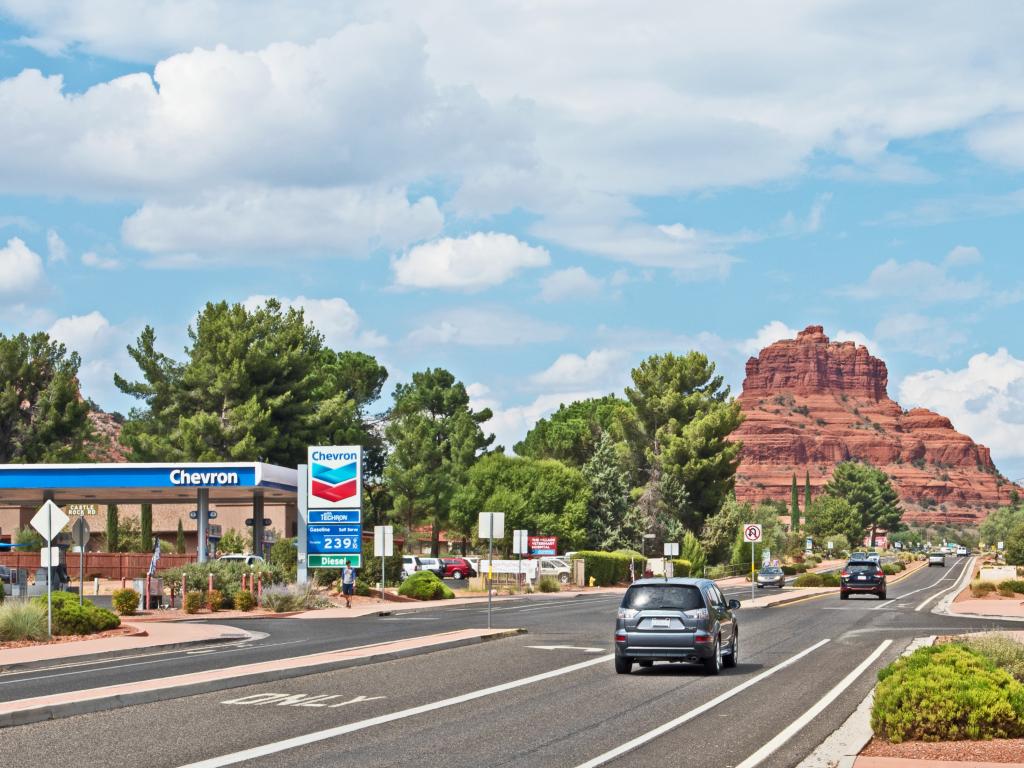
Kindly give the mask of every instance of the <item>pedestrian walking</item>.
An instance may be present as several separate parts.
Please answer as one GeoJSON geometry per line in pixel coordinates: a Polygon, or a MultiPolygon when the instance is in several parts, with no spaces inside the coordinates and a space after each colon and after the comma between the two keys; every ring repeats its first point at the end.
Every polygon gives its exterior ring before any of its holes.
{"type": "Polygon", "coordinates": [[[354,591],[356,576],[356,571],[352,567],[350,563],[347,562],[342,572],[342,591],[346,601],[346,607],[351,609],[351,602],[354,591]]]}

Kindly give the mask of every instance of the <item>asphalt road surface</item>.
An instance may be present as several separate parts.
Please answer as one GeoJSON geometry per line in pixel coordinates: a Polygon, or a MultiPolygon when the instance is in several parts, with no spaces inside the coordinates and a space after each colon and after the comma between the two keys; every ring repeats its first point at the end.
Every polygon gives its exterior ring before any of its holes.
{"type": "MultiPolygon", "coordinates": [[[[914,637],[991,628],[995,623],[930,614],[936,598],[954,584],[967,560],[952,561],[947,569],[923,569],[889,588],[890,599],[828,596],[770,609],[740,609],[740,666],[706,678],[695,666],[659,664],[624,677],[614,673],[610,655],[617,595],[498,604],[494,626],[527,628],[527,635],[398,660],[0,730],[5,766],[42,766],[52,763],[56,743],[73,749],[75,766],[111,766],[113,744],[136,765],[172,768],[186,766],[357,766],[434,765],[446,762],[492,766],[794,766],[843,721],[872,687],[878,668],[897,657],[914,637]]],[[[206,654],[167,654],[165,659],[120,660],[89,667],[0,676],[0,690],[9,698],[173,673],[481,625],[486,617],[474,606],[335,621],[245,621],[244,626],[269,633],[262,641],[206,654]],[[129,667],[134,661],[153,661],[152,665],[129,667]]]]}

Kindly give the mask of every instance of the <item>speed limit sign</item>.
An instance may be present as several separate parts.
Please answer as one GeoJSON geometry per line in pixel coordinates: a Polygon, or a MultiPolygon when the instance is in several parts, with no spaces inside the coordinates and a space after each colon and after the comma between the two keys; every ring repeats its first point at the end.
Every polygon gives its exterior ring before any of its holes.
{"type": "Polygon", "coordinates": [[[756,543],[762,541],[762,528],[760,524],[746,524],[743,529],[745,542],[756,543]]]}

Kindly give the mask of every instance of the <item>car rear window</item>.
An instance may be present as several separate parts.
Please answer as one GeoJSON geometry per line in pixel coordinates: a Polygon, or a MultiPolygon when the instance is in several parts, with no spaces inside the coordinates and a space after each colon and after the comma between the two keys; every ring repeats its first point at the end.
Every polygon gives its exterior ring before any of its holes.
{"type": "Polygon", "coordinates": [[[623,599],[622,607],[640,610],[677,610],[686,611],[700,609],[705,607],[703,599],[699,590],[696,586],[684,585],[644,585],[630,587],[623,599]]]}
{"type": "Polygon", "coordinates": [[[762,568],[760,572],[767,575],[777,575],[782,573],[781,569],[775,568],[762,568]]]}
{"type": "Polygon", "coordinates": [[[869,561],[862,561],[864,562],[849,563],[847,566],[847,570],[851,572],[874,572],[876,569],[876,565],[869,561]]]}

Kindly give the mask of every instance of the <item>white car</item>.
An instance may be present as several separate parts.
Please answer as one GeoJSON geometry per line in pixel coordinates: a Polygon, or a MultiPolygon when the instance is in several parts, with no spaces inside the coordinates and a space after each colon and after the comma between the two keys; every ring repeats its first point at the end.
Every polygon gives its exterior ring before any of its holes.
{"type": "Polygon", "coordinates": [[[403,555],[402,560],[402,579],[406,578],[410,576],[419,569],[419,560],[416,556],[408,555],[403,555]]]}
{"type": "Polygon", "coordinates": [[[957,547],[956,555],[961,556],[968,556],[968,550],[966,546],[961,545],[957,547]]]}
{"type": "Polygon", "coordinates": [[[539,559],[538,566],[538,577],[550,576],[556,578],[561,584],[568,584],[571,578],[571,570],[567,562],[561,558],[553,557],[544,557],[539,559]]]}
{"type": "Polygon", "coordinates": [[[263,557],[250,554],[230,553],[232,554],[225,554],[218,557],[218,561],[231,562],[241,562],[248,566],[265,563],[263,557]]]}

